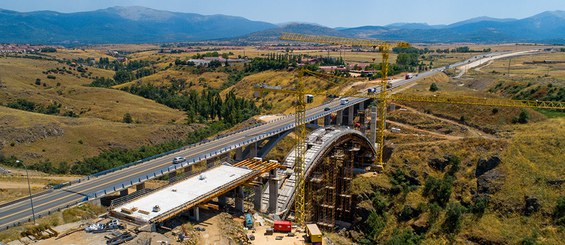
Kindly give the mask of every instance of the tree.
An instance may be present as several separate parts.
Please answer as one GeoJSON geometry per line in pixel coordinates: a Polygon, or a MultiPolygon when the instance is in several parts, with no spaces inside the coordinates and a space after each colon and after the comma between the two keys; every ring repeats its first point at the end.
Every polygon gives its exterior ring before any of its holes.
{"type": "Polygon", "coordinates": [[[117,70],[113,78],[117,84],[119,84],[123,83],[128,82],[134,79],[134,75],[130,72],[126,70],[117,70]]]}
{"type": "Polygon", "coordinates": [[[439,88],[436,83],[432,83],[430,86],[429,91],[434,92],[438,91],[439,89],[439,88]]]}
{"type": "Polygon", "coordinates": [[[446,216],[446,218],[442,226],[445,231],[452,234],[456,233],[460,230],[461,224],[461,220],[462,216],[465,211],[465,209],[461,204],[457,203],[450,203],[447,209],[446,216]]]}
{"type": "Polygon", "coordinates": [[[130,113],[125,113],[123,117],[123,121],[124,123],[128,123],[128,124],[133,122],[133,119],[130,113]]]}
{"type": "Polygon", "coordinates": [[[528,123],[530,117],[528,111],[524,109],[522,109],[518,117],[513,118],[512,122],[515,123],[525,124],[528,123]]]}
{"type": "Polygon", "coordinates": [[[41,85],[41,79],[37,78],[35,81],[35,85],[41,85]]]}

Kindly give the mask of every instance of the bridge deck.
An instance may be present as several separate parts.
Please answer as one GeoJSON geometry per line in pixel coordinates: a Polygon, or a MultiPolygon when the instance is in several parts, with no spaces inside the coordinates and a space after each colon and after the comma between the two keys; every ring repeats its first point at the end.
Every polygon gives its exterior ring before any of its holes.
{"type": "Polygon", "coordinates": [[[197,205],[208,201],[233,189],[253,179],[263,173],[281,166],[277,163],[265,162],[253,159],[249,159],[237,163],[232,166],[228,165],[221,165],[207,170],[200,174],[190,177],[185,180],[164,187],[145,196],[140,197],[129,202],[116,207],[110,211],[111,215],[129,220],[141,224],[165,220],[197,205]],[[155,205],[159,205],[160,211],[152,211],[155,205]]]}

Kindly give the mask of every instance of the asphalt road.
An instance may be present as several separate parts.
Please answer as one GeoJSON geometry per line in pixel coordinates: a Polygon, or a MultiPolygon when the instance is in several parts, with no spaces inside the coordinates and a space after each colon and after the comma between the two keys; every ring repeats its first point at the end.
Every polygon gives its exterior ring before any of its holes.
{"type": "MultiPolygon", "coordinates": [[[[54,190],[50,193],[33,198],[34,208],[36,215],[43,214],[48,211],[52,211],[59,207],[65,207],[85,200],[85,198],[103,190],[113,192],[114,188],[121,189],[123,185],[130,185],[133,179],[135,183],[139,178],[143,179],[148,176],[160,176],[162,172],[165,173],[173,166],[172,161],[173,157],[178,156],[186,157],[187,161],[183,166],[199,161],[203,156],[212,157],[223,154],[232,147],[231,149],[267,138],[276,133],[277,130],[284,131],[291,129],[294,124],[294,116],[288,116],[278,120],[272,121],[262,125],[187,149],[132,166],[124,169],[84,181],[80,183],[66,187],[62,189],[54,190]]],[[[28,199],[0,209],[0,229],[6,229],[8,225],[18,222],[24,222],[31,218],[32,214],[31,206],[28,199]]],[[[366,100],[365,98],[350,98],[349,104],[345,105],[340,105],[339,99],[335,101],[309,109],[306,117],[311,120],[317,118],[321,118],[330,113],[337,111],[366,100]],[[323,110],[327,107],[332,109],[328,111],[323,110]]]]}
{"type": "MultiPolygon", "coordinates": [[[[110,193],[139,181],[143,182],[148,177],[153,178],[165,174],[172,169],[172,158],[176,156],[185,157],[188,161],[181,166],[193,164],[201,159],[217,156],[234,149],[269,137],[272,135],[294,128],[294,116],[288,116],[278,120],[272,121],[268,123],[215,140],[208,142],[174,153],[151,160],[120,170],[97,177],[60,189],[33,198],[34,208],[36,216],[45,216],[48,212],[84,201],[98,193],[106,191],[110,193]]],[[[32,218],[32,212],[30,203],[28,199],[0,208],[0,231],[19,222],[25,222],[32,218]]],[[[307,110],[307,121],[323,117],[331,113],[366,100],[366,98],[350,98],[349,104],[341,106],[339,100],[322,105],[307,110]],[[327,107],[332,109],[328,111],[323,110],[327,107]]],[[[412,79],[392,81],[392,89],[414,81],[428,77],[443,71],[445,67],[420,73],[412,79]]],[[[455,63],[450,67],[459,66],[486,57],[496,56],[501,53],[493,53],[482,56],[477,56],[465,61],[455,63]]]]}

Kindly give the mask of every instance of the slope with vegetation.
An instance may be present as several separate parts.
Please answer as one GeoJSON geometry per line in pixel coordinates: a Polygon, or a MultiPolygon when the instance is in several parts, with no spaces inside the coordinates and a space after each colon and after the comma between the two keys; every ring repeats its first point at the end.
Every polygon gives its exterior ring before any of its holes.
{"type": "MultiPolygon", "coordinates": [[[[399,136],[393,133],[387,134],[387,139],[393,139],[393,151],[383,173],[376,176],[360,176],[353,181],[354,193],[359,202],[353,229],[339,233],[363,244],[383,243],[390,244],[435,244],[458,243],[485,244],[559,244],[564,240],[563,205],[565,197],[562,160],[565,155],[562,144],[565,140],[565,120],[561,112],[550,113],[556,118],[548,118],[534,110],[526,109],[466,106],[399,102],[415,108],[432,118],[440,117],[453,121],[453,125],[464,125],[483,132],[481,137],[445,140],[445,137],[425,138],[421,141],[399,136]]],[[[421,81],[403,92],[444,96],[467,96],[496,97],[501,93],[513,98],[516,93],[502,93],[498,81],[505,78],[502,73],[485,73],[492,68],[488,66],[457,81],[441,75],[421,81]],[[429,92],[432,84],[436,87],[435,92],[429,92]]],[[[437,128],[427,126],[430,120],[423,120],[418,117],[418,121],[404,121],[424,130],[417,133],[435,135],[437,128]]],[[[536,80],[537,75],[531,74],[530,78],[510,77],[533,83],[529,86],[539,86],[548,82],[536,80]]],[[[392,112],[391,120],[405,120],[407,115],[392,112]]],[[[555,78],[550,84],[557,87],[559,78],[555,78]]]]}

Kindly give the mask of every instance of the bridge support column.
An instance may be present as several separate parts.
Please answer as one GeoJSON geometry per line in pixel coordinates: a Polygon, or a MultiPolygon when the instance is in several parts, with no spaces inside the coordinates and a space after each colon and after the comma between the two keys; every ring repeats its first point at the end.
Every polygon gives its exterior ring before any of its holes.
{"type": "Polygon", "coordinates": [[[269,178],[269,203],[268,212],[271,213],[275,213],[277,212],[278,194],[278,184],[277,171],[278,170],[274,169],[270,171],[269,178]]]}
{"type": "Polygon", "coordinates": [[[193,208],[194,212],[194,218],[196,221],[200,221],[199,208],[198,206],[197,206],[193,208]]]}
{"type": "Polygon", "coordinates": [[[330,125],[331,123],[331,115],[328,115],[324,117],[324,121],[323,124],[324,122],[324,127],[326,127],[330,125]]]}
{"type": "Polygon", "coordinates": [[[127,189],[122,190],[120,192],[120,196],[125,196],[129,194],[129,190],[127,189]]]}
{"type": "Polygon", "coordinates": [[[258,143],[260,142],[256,142],[254,143],[253,143],[248,146],[249,150],[249,156],[250,158],[255,157],[257,157],[258,149],[258,143]]]}
{"type": "Polygon", "coordinates": [[[365,115],[365,111],[364,110],[360,110],[358,114],[359,116],[359,121],[360,127],[359,129],[362,134],[365,134],[366,130],[366,124],[365,119],[366,119],[365,115]]]}
{"type": "Polygon", "coordinates": [[[254,187],[254,208],[257,212],[261,212],[262,195],[263,193],[262,188],[262,186],[263,185],[259,184],[254,187]]]}
{"type": "Polygon", "coordinates": [[[98,206],[102,206],[101,201],[101,199],[99,198],[92,200],[89,202],[92,203],[94,205],[98,206]]]}
{"type": "Polygon", "coordinates": [[[353,126],[354,112],[354,107],[353,105],[348,108],[348,124],[349,126],[353,126]]]}
{"type": "Polygon", "coordinates": [[[177,172],[176,171],[173,171],[169,172],[169,183],[172,183],[175,179],[177,175],[177,172]]]}
{"type": "Polygon", "coordinates": [[[141,183],[136,185],[136,191],[140,191],[144,189],[145,189],[145,182],[141,183]]]}
{"type": "Polygon", "coordinates": [[[369,139],[372,144],[375,145],[376,143],[376,136],[377,112],[377,108],[375,107],[371,107],[371,114],[370,131],[370,135],[369,139]]]}
{"type": "Polygon", "coordinates": [[[188,166],[183,169],[184,173],[188,173],[186,174],[189,175],[192,173],[192,167],[193,169],[192,165],[190,165],[188,166]]]}
{"type": "Polygon", "coordinates": [[[218,203],[221,208],[225,207],[227,203],[227,197],[224,195],[226,194],[219,196],[218,199],[218,203]]]}
{"type": "Polygon", "coordinates": [[[358,110],[361,111],[365,110],[364,109],[364,103],[366,102],[362,102],[358,104],[359,108],[358,110]]]}
{"type": "Polygon", "coordinates": [[[244,194],[243,189],[241,186],[237,186],[235,190],[236,191],[235,200],[235,209],[239,211],[244,212],[244,194]]]}
{"type": "Polygon", "coordinates": [[[341,111],[337,111],[336,121],[336,125],[339,126],[343,125],[342,124],[343,118],[343,110],[339,110],[341,111]]]}
{"type": "Polygon", "coordinates": [[[218,157],[220,162],[219,164],[221,165],[222,164],[225,162],[229,162],[230,160],[230,155],[228,151],[227,153],[225,153],[221,155],[218,157]]]}
{"type": "Polygon", "coordinates": [[[238,162],[243,160],[243,148],[239,147],[241,148],[237,148],[235,152],[235,161],[238,162]]]}

